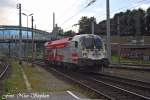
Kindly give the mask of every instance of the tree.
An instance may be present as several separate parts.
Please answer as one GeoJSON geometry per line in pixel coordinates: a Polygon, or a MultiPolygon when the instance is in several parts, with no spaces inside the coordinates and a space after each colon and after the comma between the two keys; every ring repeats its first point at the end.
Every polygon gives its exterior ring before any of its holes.
{"type": "Polygon", "coordinates": [[[144,35],[150,35],[150,6],[147,10],[144,18],[145,18],[145,29],[146,33],[145,31],[146,34],[144,35]]]}
{"type": "Polygon", "coordinates": [[[71,37],[75,35],[75,32],[71,30],[64,32],[63,36],[71,37]]]}
{"type": "MultiPolygon", "coordinates": [[[[127,10],[126,12],[122,12],[115,14],[113,18],[110,20],[111,30],[111,35],[124,35],[122,36],[128,35],[126,36],[131,35],[144,35],[145,31],[144,19],[145,11],[141,9],[136,10],[135,8],[134,10],[130,11],[132,10],[127,10]]],[[[106,20],[102,21],[98,24],[98,28],[99,26],[98,32],[106,34],[106,20]]]]}
{"type": "MultiPolygon", "coordinates": [[[[92,26],[91,25],[92,22],[94,22],[94,26],[96,26],[96,19],[93,17],[88,18],[87,16],[83,16],[79,21],[79,33],[82,34],[91,34],[92,30],[91,29],[92,26]]],[[[96,27],[95,28],[96,30],[96,27]]]]}
{"type": "Polygon", "coordinates": [[[136,32],[134,33],[139,34],[138,31],[142,32],[140,31],[144,29],[141,28],[142,25],[143,27],[143,21],[145,13],[144,12],[142,9],[137,9],[139,10],[135,10],[131,11],[133,12],[133,15],[135,23],[133,24],[135,24],[136,32]]]}
{"type": "Polygon", "coordinates": [[[97,34],[100,34],[105,35],[106,33],[106,20],[105,20],[101,22],[97,25],[97,34]]]}
{"type": "MultiPolygon", "coordinates": [[[[146,35],[150,35],[150,7],[149,7],[146,12],[142,9],[141,8],[132,10],[128,10],[124,12],[122,12],[115,14],[113,18],[110,19],[111,31],[110,29],[111,35],[118,35],[116,34],[123,36],[135,36],[146,35]]],[[[91,34],[91,22],[94,21],[95,27],[95,33],[97,34],[101,34],[105,35],[106,33],[106,20],[104,20],[100,22],[97,25],[96,23],[96,19],[93,17],[89,18],[85,16],[83,17],[79,20],[79,33],[82,34],[91,34]]]]}

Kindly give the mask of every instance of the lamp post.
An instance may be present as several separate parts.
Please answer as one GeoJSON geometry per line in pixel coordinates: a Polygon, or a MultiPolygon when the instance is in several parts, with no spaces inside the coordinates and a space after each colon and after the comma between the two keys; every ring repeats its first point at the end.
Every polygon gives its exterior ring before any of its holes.
{"type": "Polygon", "coordinates": [[[107,20],[107,50],[108,58],[111,64],[111,50],[110,37],[110,7],[109,0],[106,0],[106,10],[107,14],[106,12],[107,20]]]}
{"type": "MultiPolygon", "coordinates": [[[[33,13],[29,14],[28,16],[27,14],[24,13],[21,14],[27,17],[27,43],[28,43],[28,38],[30,37],[28,36],[28,17],[33,15],[33,13]]],[[[26,53],[27,53],[27,50],[26,50],[26,53]]],[[[24,49],[25,50],[25,49],[24,49]]],[[[24,51],[25,52],[25,51],[24,51]]]]}
{"type": "Polygon", "coordinates": [[[28,38],[28,17],[33,15],[33,13],[32,13],[28,15],[24,13],[21,13],[27,17],[27,40],[28,38]]]}
{"type": "Polygon", "coordinates": [[[94,34],[94,21],[92,19],[91,24],[91,33],[94,34]]]}
{"type": "Polygon", "coordinates": [[[31,20],[32,26],[31,24],[32,28],[32,66],[33,66],[34,54],[34,39],[33,35],[34,37],[33,32],[33,23],[34,19],[32,15],[31,20]]]}

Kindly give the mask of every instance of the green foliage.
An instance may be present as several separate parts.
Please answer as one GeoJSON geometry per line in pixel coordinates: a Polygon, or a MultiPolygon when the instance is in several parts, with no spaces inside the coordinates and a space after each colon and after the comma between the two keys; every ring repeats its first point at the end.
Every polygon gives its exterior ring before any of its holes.
{"type": "MultiPolygon", "coordinates": [[[[135,9],[131,11],[132,10],[127,10],[126,12],[122,12],[115,14],[113,18],[111,20],[111,34],[114,35],[128,35],[132,36],[136,35],[150,35],[150,34],[149,34],[150,30],[146,30],[146,26],[147,27],[148,27],[147,29],[150,29],[150,25],[147,24],[150,24],[150,8],[145,12],[143,9],[139,8],[140,9],[135,9]],[[145,14],[146,16],[148,12],[149,14],[149,18],[147,17],[148,20],[146,22],[145,14]]],[[[99,26],[100,30],[97,30],[100,31],[101,34],[102,32],[106,34],[106,20],[103,21],[98,24],[98,28],[99,26]]]]}
{"type": "MultiPolygon", "coordinates": [[[[82,34],[91,34],[92,30],[91,29],[92,22],[94,22],[95,27],[96,25],[96,19],[93,17],[87,18],[89,17],[83,16],[79,21],[79,33],[82,34]]],[[[96,27],[95,28],[96,30],[96,27]]]]}
{"type": "MultiPolygon", "coordinates": [[[[113,18],[111,20],[110,18],[111,28],[111,35],[120,35],[127,36],[125,35],[129,36],[129,35],[131,36],[150,35],[150,7],[146,10],[148,11],[145,11],[142,9],[141,8],[132,10],[128,10],[124,12],[122,12],[115,14],[113,18]]],[[[94,22],[95,30],[95,34],[103,35],[106,34],[106,20],[104,20],[98,23],[97,25],[96,21],[97,20],[93,17],[88,18],[87,16],[83,16],[79,21],[78,23],[79,25],[79,33],[82,34],[91,34],[91,24],[92,20],[94,22]]]]}
{"type": "Polygon", "coordinates": [[[5,85],[4,83],[5,91],[6,95],[8,93],[13,93],[22,92],[26,90],[25,84],[23,79],[21,71],[19,66],[20,66],[18,62],[16,61],[11,61],[12,70],[11,75],[4,81],[5,85]]]}
{"type": "Polygon", "coordinates": [[[75,32],[71,30],[64,32],[63,36],[66,36],[71,37],[75,35],[75,32]]]}

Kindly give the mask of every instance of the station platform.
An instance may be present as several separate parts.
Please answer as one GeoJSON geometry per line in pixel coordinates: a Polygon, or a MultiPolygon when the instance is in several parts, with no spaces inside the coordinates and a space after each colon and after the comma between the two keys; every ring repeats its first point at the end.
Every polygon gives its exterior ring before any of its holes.
{"type": "Polygon", "coordinates": [[[75,92],[69,91],[63,91],[65,92],[61,92],[49,93],[21,93],[14,95],[6,95],[6,100],[91,100],[75,92]]]}

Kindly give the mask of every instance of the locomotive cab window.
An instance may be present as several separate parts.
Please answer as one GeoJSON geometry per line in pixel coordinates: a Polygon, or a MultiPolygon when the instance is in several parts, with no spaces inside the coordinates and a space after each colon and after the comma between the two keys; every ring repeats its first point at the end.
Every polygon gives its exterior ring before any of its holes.
{"type": "Polygon", "coordinates": [[[101,39],[97,37],[82,37],[80,40],[83,48],[90,49],[94,49],[94,48],[98,49],[102,49],[103,44],[102,43],[101,39]]]}
{"type": "Polygon", "coordinates": [[[72,41],[70,45],[71,45],[72,48],[78,48],[78,41],[72,41]]]}
{"type": "Polygon", "coordinates": [[[75,41],[75,48],[78,48],[78,43],[79,42],[75,41]]]}
{"type": "Polygon", "coordinates": [[[98,49],[102,49],[103,44],[102,43],[101,39],[97,38],[95,38],[95,42],[94,40],[96,48],[98,49]]]}

